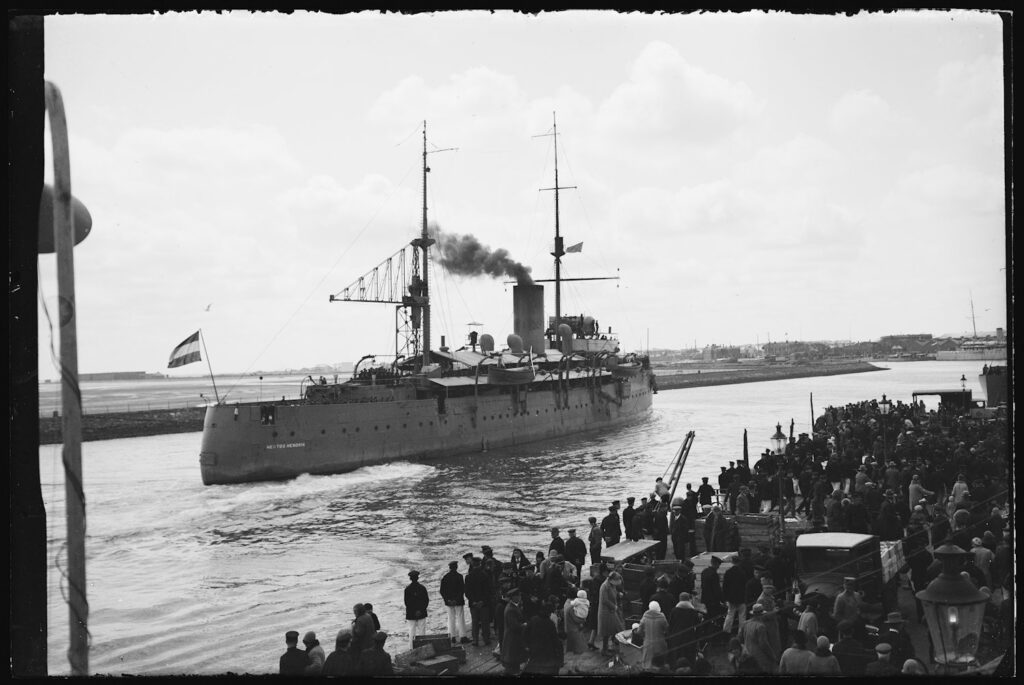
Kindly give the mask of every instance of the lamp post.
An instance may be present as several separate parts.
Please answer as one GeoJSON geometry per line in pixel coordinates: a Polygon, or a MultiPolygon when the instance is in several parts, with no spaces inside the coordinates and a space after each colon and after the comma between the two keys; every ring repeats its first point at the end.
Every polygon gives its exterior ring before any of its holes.
{"type": "Polygon", "coordinates": [[[782,465],[782,460],[786,443],[786,437],[781,430],[781,423],[778,423],[775,434],[770,438],[774,453],[777,457],[776,462],[776,476],[778,480],[779,488],[779,516],[780,526],[779,531],[780,543],[784,541],[785,535],[785,530],[782,465]]]}
{"type": "Polygon", "coordinates": [[[887,456],[887,417],[891,409],[892,402],[886,399],[886,395],[883,393],[882,401],[878,403],[879,411],[881,416],[883,441],[883,456],[887,456]]]}
{"type": "Polygon", "coordinates": [[[960,574],[966,556],[971,554],[948,542],[935,550],[934,554],[943,566],[939,576],[924,589],[915,594],[922,604],[934,652],[934,661],[947,673],[954,673],[964,669],[974,663],[980,637],[985,607],[991,596],[977,589],[972,583],[960,574]]]}
{"type": "Polygon", "coordinates": [[[962,391],[961,398],[961,407],[963,411],[967,408],[966,387],[966,378],[963,373],[960,380],[961,382],[961,387],[962,391]]]}

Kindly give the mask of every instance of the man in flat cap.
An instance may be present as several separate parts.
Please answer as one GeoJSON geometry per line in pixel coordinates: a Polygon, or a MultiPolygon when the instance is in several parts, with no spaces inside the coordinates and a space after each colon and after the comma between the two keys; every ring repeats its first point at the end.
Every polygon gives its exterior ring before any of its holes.
{"type": "Polygon", "coordinates": [[[575,527],[567,530],[569,536],[565,543],[565,559],[575,566],[577,571],[576,575],[580,576],[583,564],[585,563],[587,552],[587,547],[585,542],[577,536],[575,527]]]}
{"type": "Polygon", "coordinates": [[[720,579],[718,573],[723,560],[717,556],[711,556],[710,565],[701,572],[701,600],[706,608],[708,617],[713,618],[723,613],[723,599],[720,579]]]}
{"type": "Polygon", "coordinates": [[[362,651],[359,656],[359,675],[368,676],[394,676],[392,661],[390,654],[384,650],[384,645],[388,637],[387,633],[380,631],[376,631],[372,646],[362,651]]]}
{"type": "Polygon", "coordinates": [[[865,676],[872,677],[888,677],[897,675],[899,671],[891,660],[892,648],[890,644],[885,642],[875,645],[876,660],[867,664],[865,671],[865,676]]]}
{"type": "Polygon", "coordinates": [[[419,583],[419,571],[411,570],[408,575],[411,581],[404,591],[404,600],[406,611],[406,617],[410,633],[410,650],[415,647],[414,640],[417,635],[425,635],[427,610],[429,599],[426,588],[419,583]]]}
{"type": "Polygon", "coordinates": [[[287,651],[280,657],[279,664],[279,671],[280,675],[300,676],[304,675],[306,666],[309,664],[308,656],[304,650],[298,648],[299,633],[296,631],[286,631],[286,641],[287,651]]]}

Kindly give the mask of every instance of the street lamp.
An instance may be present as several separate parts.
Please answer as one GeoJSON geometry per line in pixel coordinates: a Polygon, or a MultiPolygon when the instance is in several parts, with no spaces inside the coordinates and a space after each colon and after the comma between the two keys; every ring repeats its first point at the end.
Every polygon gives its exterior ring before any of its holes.
{"type": "Polygon", "coordinates": [[[775,433],[770,439],[776,459],[776,476],[778,480],[779,488],[779,518],[780,526],[779,530],[780,540],[780,544],[785,540],[785,522],[784,513],[785,503],[783,495],[783,465],[782,461],[787,440],[785,435],[781,430],[781,423],[777,423],[777,428],[775,433]]]}
{"type": "Polygon", "coordinates": [[[962,409],[966,409],[967,405],[966,392],[966,378],[963,373],[960,380],[962,390],[961,399],[962,409]]]}
{"type": "Polygon", "coordinates": [[[915,594],[922,604],[934,651],[934,661],[948,671],[960,670],[973,663],[979,642],[985,607],[991,596],[977,589],[972,583],[960,574],[966,556],[971,554],[949,542],[935,550],[934,555],[942,563],[942,573],[923,590],[915,594]]]}
{"type": "Polygon", "coordinates": [[[878,403],[879,412],[882,418],[883,451],[883,456],[887,456],[887,443],[886,439],[887,427],[887,417],[891,409],[892,402],[887,399],[885,393],[883,395],[882,401],[878,403]]]}

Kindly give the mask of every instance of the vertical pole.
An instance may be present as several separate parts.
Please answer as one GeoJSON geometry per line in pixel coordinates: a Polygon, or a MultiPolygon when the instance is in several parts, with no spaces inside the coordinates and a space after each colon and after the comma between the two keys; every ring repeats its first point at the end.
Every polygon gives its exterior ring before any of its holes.
{"type": "Polygon", "coordinates": [[[813,402],[813,391],[810,394],[810,403],[811,419],[810,434],[813,440],[814,430],[814,422],[815,420],[813,402]]]}
{"type": "Polygon", "coordinates": [[[560,234],[558,166],[557,127],[556,116],[553,111],[554,164],[554,171],[555,181],[554,185],[555,201],[555,242],[553,255],[555,259],[555,324],[556,334],[561,321],[561,301],[560,288],[561,284],[560,269],[560,259],[563,254],[562,241],[560,234]]]}
{"type": "Polygon", "coordinates": [[[422,229],[421,233],[422,247],[422,275],[424,304],[423,305],[423,349],[421,361],[421,367],[427,366],[430,362],[430,349],[431,343],[429,289],[429,241],[427,221],[427,174],[429,170],[427,163],[427,152],[426,121],[424,121],[423,132],[423,160],[422,183],[423,190],[422,203],[422,229]]]}
{"type": "Polygon", "coordinates": [[[66,119],[61,93],[54,84],[47,82],[45,86],[46,102],[50,123],[54,165],[54,234],[57,263],[60,341],[63,453],[67,523],[67,550],[70,622],[69,659],[72,676],[88,676],[88,604],[86,596],[85,541],[86,522],[81,453],[81,396],[78,381],[76,315],[73,250],[74,240],[69,151],[66,119]]]}
{"type": "Polygon", "coordinates": [[[208,363],[208,368],[209,370],[217,404],[220,404],[219,395],[217,389],[210,359],[205,343],[205,339],[200,328],[200,338],[202,342],[205,356],[208,363]]]}

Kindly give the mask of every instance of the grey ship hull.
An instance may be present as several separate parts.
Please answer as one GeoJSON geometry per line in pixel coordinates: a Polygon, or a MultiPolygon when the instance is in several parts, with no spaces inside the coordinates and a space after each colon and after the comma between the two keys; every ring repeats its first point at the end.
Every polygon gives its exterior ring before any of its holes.
{"type": "Polygon", "coordinates": [[[303,474],[335,474],[390,461],[427,459],[482,451],[491,448],[523,444],[621,425],[649,414],[654,390],[653,376],[647,371],[632,378],[600,378],[588,385],[558,389],[555,383],[535,383],[516,392],[440,399],[436,397],[418,398],[413,387],[395,387],[378,390],[370,402],[312,403],[305,401],[208,406],[205,418],[200,460],[203,484],[210,485],[287,479],[303,474]],[[272,408],[273,422],[267,422],[267,408],[272,408]]]}

